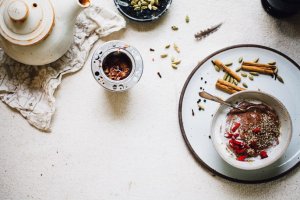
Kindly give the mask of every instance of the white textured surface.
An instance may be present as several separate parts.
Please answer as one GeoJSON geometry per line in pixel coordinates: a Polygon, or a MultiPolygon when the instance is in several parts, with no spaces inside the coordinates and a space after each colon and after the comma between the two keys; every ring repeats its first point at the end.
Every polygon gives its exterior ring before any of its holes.
{"type": "MultiPolygon", "coordinates": [[[[104,39],[122,39],[140,49],[145,62],[145,70],[144,75],[138,85],[127,93],[115,94],[105,92],[95,81],[91,75],[89,63],[84,67],[82,71],[65,79],[56,94],[57,111],[54,118],[52,134],[41,133],[33,128],[17,113],[12,112],[6,105],[0,103],[0,200],[40,199],[44,200],[63,199],[89,200],[112,199],[228,199],[300,199],[300,172],[299,168],[280,180],[260,185],[245,185],[231,182],[212,176],[193,159],[182,138],[179,128],[177,116],[178,101],[181,89],[187,76],[199,61],[214,51],[227,46],[240,43],[254,43],[269,46],[282,51],[299,63],[300,39],[300,24],[299,15],[290,20],[276,20],[270,17],[263,11],[259,0],[209,0],[203,1],[193,0],[189,1],[175,0],[167,15],[157,22],[145,25],[141,24],[129,23],[127,30],[104,39]],[[169,65],[169,60],[160,60],[159,55],[165,44],[177,42],[181,49],[180,57],[184,60],[178,70],[174,71],[169,65]],[[194,41],[192,33],[224,20],[222,29],[200,42],[194,41]],[[178,25],[180,30],[176,33],[170,30],[170,25],[178,25]],[[191,19],[190,24],[185,24],[184,18],[187,13],[191,19]],[[156,72],[161,71],[163,78],[159,79],[156,72]],[[153,53],[148,52],[150,47],[157,50],[153,53]],[[152,53],[157,60],[152,62],[152,53]]],[[[113,1],[102,1],[102,3],[114,9],[113,1]]]]}

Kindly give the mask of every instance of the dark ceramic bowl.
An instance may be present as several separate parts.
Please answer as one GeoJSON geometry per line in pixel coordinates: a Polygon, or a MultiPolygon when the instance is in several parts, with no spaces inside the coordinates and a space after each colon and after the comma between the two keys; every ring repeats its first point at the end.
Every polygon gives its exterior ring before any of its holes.
{"type": "Polygon", "coordinates": [[[166,13],[168,9],[172,2],[172,0],[160,0],[160,5],[156,11],[147,9],[142,11],[135,11],[131,5],[130,4],[131,0],[114,0],[114,2],[118,10],[125,16],[130,19],[134,21],[141,22],[148,22],[153,21],[159,18],[165,13],[166,13]]]}

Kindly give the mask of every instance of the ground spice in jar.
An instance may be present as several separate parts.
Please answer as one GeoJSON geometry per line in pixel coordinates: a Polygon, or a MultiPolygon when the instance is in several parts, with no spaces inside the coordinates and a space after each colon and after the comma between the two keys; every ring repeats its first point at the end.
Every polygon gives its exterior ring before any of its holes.
{"type": "Polygon", "coordinates": [[[231,109],[227,116],[227,125],[226,132],[224,136],[228,139],[228,146],[234,153],[237,157],[237,160],[242,161],[249,157],[255,157],[259,156],[263,159],[268,157],[266,150],[267,149],[273,146],[276,146],[279,142],[278,138],[280,134],[280,124],[278,116],[273,108],[263,103],[257,104],[252,103],[246,101],[240,102],[237,107],[238,109],[231,109]]]}
{"type": "Polygon", "coordinates": [[[112,80],[119,81],[117,80],[122,80],[128,77],[132,70],[132,63],[129,57],[124,53],[120,51],[116,51],[107,55],[103,61],[102,68],[103,66],[103,70],[106,76],[112,80]]]}

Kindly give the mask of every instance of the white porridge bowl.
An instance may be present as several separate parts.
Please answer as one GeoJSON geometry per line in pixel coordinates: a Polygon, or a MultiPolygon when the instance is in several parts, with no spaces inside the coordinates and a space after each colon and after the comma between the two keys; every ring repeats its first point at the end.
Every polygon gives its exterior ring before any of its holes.
{"type": "Polygon", "coordinates": [[[267,94],[263,92],[255,91],[244,91],[233,94],[225,101],[235,104],[244,100],[249,102],[256,103],[263,103],[273,108],[278,116],[280,124],[279,144],[268,148],[266,150],[268,157],[263,159],[259,156],[255,157],[250,157],[243,161],[239,161],[236,156],[233,152],[228,146],[228,141],[229,139],[224,136],[225,132],[226,121],[227,115],[231,108],[225,105],[220,105],[215,114],[212,120],[210,129],[211,131],[211,136],[213,144],[216,150],[223,160],[234,167],[245,170],[254,170],[266,167],[270,165],[275,162],[282,157],[288,147],[291,140],[292,134],[292,122],[289,113],[285,107],[278,99],[271,95],[267,94]]]}

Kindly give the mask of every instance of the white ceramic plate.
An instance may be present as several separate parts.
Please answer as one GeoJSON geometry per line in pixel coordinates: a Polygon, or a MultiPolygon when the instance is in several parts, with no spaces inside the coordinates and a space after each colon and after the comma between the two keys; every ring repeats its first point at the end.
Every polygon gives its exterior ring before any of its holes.
{"type": "Polygon", "coordinates": [[[179,106],[179,122],[184,139],[197,160],[215,174],[234,181],[252,183],[264,182],[275,179],[284,175],[299,164],[300,148],[300,94],[298,91],[300,87],[300,66],[287,56],[280,52],[267,47],[256,45],[238,45],[223,49],[212,54],[202,61],[193,71],[188,78],[183,88],[180,99],[179,106]],[[205,111],[198,111],[197,99],[201,99],[198,94],[200,90],[204,88],[208,92],[224,98],[225,99],[229,96],[223,92],[216,89],[215,84],[216,80],[223,77],[223,72],[216,72],[213,67],[211,61],[213,59],[219,59],[224,62],[234,62],[232,69],[238,68],[238,59],[241,57],[248,61],[254,60],[259,57],[261,63],[266,63],[272,61],[276,61],[279,68],[279,73],[284,80],[284,84],[274,80],[270,76],[262,75],[254,78],[254,82],[244,77],[242,81],[248,84],[250,90],[260,90],[277,97],[286,107],[292,119],[292,124],[293,136],[290,144],[286,152],[278,161],[267,167],[257,170],[247,171],[235,168],[224,161],[215,150],[211,140],[210,131],[210,124],[214,113],[217,109],[219,105],[214,102],[208,101],[204,103],[205,107],[205,111]],[[192,115],[193,108],[195,115],[192,115]]]}
{"type": "Polygon", "coordinates": [[[247,101],[257,103],[264,103],[272,107],[278,115],[280,123],[280,129],[279,144],[273,147],[267,149],[268,157],[261,160],[259,156],[255,158],[251,158],[252,162],[242,162],[237,160],[235,155],[227,148],[228,143],[228,139],[224,137],[226,122],[227,115],[231,108],[224,105],[220,105],[218,109],[213,118],[211,125],[211,138],[216,149],[219,154],[223,159],[225,161],[231,165],[240,169],[249,170],[254,170],[262,168],[267,166],[273,163],[279,159],[285,152],[290,142],[292,134],[292,126],[291,119],[288,112],[283,104],[273,96],[257,91],[248,91],[246,90],[232,95],[226,101],[233,104],[236,102],[247,101]]]}

